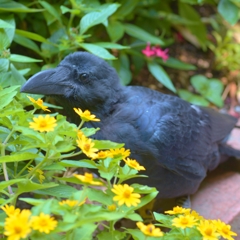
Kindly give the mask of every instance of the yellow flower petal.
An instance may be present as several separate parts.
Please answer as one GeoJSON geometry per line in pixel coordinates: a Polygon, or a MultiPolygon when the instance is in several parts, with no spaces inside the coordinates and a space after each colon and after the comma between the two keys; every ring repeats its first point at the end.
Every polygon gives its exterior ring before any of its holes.
{"type": "Polygon", "coordinates": [[[27,96],[32,103],[38,107],[45,111],[51,112],[48,108],[48,107],[43,105],[43,100],[39,98],[40,99],[36,100],[33,98],[29,96],[27,96]]]}
{"type": "Polygon", "coordinates": [[[41,115],[37,117],[35,117],[33,118],[33,122],[31,122],[29,123],[30,127],[31,128],[38,131],[42,132],[46,131],[47,132],[53,131],[55,126],[58,124],[56,124],[56,120],[55,118],[50,116],[51,115],[47,115],[43,116],[41,115]]]}
{"type": "Polygon", "coordinates": [[[171,215],[180,214],[190,213],[190,211],[191,209],[182,208],[182,207],[177,206],[173,208],[173,210],[166,211],[164,212],[171,215]]]}
{"type": "Polygon", "coordinates": [[[134,189],[135,188],[131,187],[127,184],[121,185],[122,184],[118,185],[114,185],[111,191],[117,195],[113,197],[113,200],[118,202],[119,207],[120,206],[124,204],[128,207],[135,206],[137,206],[140,201],[140,194],[136,193],[133,193],[134,189]]]}
{"type": "Polygon", "coordinates": [[[22,238],[26,238],[31,231],[30,217],[31,213],[30,210],[27,210],[25,209],[16,215],[12,215],[7,218],[6,218],[4,226],[4,233],[7,237],[8,235],[8,240],[18,240],[22,238]]]}
{"type": "Polygon", "coordinates": [[[33,216],[31,220],[31,224],[33,229],[38,231],[41,232],[48,234],[53,230],[55,229],[57,225],[57,221],[54,218],[47,214],[42,213],[41,212],[39,216],[33,216]]]}
{"type": "Polygon", "coordinates": [[[90,173],[85,173],[84,175],[80,175],[74,174],[75,177],[84,183],[89,183],[89,184],[98,186],[103,185],[103,183],[98,181],[94,181],[93,179],[93,175],[90,173]]]}
{"type": "Polygon", "coordinates": [[[142,170],[146,170],[145,167],[141,166],[137,161],[133,159],[127,158],[128,159],[124,159],[125,163],[130,167],[135,169],[139,171],[142,170]]]}
{"type": "Polygon", "coordinates": [[[172,225],[177,227],[180,228],[184,229],[188,227],[192,227],[196,225],[197,223],[197,218],[196,220],[193,216],[187,215],[181,215],[178,217],[173,219],[172,221],[172,225]]]}
{"type": "Polygon", "coordinates": [[[155,225],[151,224],[145,225],[145,224],[141,222],[137,222],[136,224],[137,226],[146,236],[159,237],[163,236],[163,233],[160,228],[156,228],[155,225]]]}
{"type": "Polygon", "coordinates": [[[82,134],[80,139],[79,137],[76,141],[78,146],[82,151],[85,155],[91,158],[96,158],[98,156],[96,152],[99,150],[96,148],[94,148],[94,142],[92,142],[92,140],[83,135],[82,134]]]}
{"type": "Polygon", "coordinates": [[[116,149],[110,149],[110,153],[111,153],[113,157],[122,157],[123,159],[127,158],[130,154],[130,150],[128,149],[123,148],[120,148],[116,149]]]}
{"type": "Polygon", "coordinates": [[[79,108],[74,108],[74,111],[80,116],[82,120],[86,122],[91,121],[100,121],[100,119],[96,118],[96,116],[92,114],[91,113],[90,111],[86,110],[84,112],[79,108]]]}
{"type": "Polygon", "coordinates": [[[203,240],[218,240],[220,235],[217,231],[217,226],[209,220],[201,220],[197,228],[199,230],[203,237],[203,240]]]}

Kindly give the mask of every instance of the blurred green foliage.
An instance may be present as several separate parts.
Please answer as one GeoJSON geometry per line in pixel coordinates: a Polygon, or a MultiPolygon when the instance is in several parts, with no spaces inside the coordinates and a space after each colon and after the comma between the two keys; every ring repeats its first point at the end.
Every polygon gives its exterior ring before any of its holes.
{"type": "Polygon", "coordinates": [[[1,55],[0,64],[0,79],[2,83],[7,75],[8,82],[4,85],[22,84],[25,78],[43,69],[56,66],[63,57],[72,52],[79,50],[86,50],[107,60],[116,68],[123,84],[129,84],[132,78],[132,73],[137,74],[147,62],[148,69],[155,78],[172,91],[176,93],[176,88],[162,66],[184,70],[195,70],[195,66],[184,63],[171,57],[165,62],[158,58],[144,56],[141,52],[148,42],[161,47],[169,47],[174,41],[174,36],[179,26],[183,27],[193,34],[202,48],[206,49],[208,43],[206,27],[195,7],[205,4],[210,4],[217,7],[219,12],[230,24],[234,24],[238,19],[239,6],[238,1],[223,0],[219,1],[211,0],[181,0],[177,1],[169,0],[164,1],[152,0],[141,1],[137,0],[107,1],[93,0],[89,1],[79,0],[66,0],[58,1],[54,0],[29,2],[22,0],[17,1],[4,0],[0,1],[0,51],[1,55]]]}

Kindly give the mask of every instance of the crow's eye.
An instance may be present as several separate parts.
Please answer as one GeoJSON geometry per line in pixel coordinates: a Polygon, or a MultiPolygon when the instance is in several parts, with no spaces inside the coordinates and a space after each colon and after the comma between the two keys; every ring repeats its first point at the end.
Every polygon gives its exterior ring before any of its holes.
{"type": "Polygon", "coordinates": [[[84,81],[84,80],[88,79],[88,74],[87,73],[84,73],[80,74],[79,78],[80,76],[80,80],[84,81]]]}

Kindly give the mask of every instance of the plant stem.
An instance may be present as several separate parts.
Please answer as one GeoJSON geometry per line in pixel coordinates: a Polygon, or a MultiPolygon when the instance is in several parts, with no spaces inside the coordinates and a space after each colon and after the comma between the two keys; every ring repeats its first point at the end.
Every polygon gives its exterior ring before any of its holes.
{"type": "Polygon", "coordinates": [[[29,172],[30,173],[26,176],[29,180],[33,175],[34,177],[35,172],[40,168],[41,168],[41,167],[49,158],[48,157],[49,153],[49,149],[48,149],[46,154],[44,158],[37,166],[33,168],[33,170],[29,172]]]}
{"type": "MultiPolygon", "coordinates": [[[[1,145],[1,156],[5,156],[5,150],[7,143],[15,131],[14,128],[13,128],[4,141],[1,145]]],[[[2,165],[4,176],[5,181],[9,181],[9,178],[7,170],[7,166],[5,162],[3,163],[2,164],[2,165]]],[[[13,192],[11,186],[8,186],[8,191],[10,195],[13,195],[13,192]]]]}
{"type": "Polygon", "coordinates": [[[28,167],[33,161],[33,159],[32,159],[23,167],[25,168],[22,168],[20,172],[16,175],[16,179],[17,178],[24,172],[27,167],[28,169],[28,167]]]}

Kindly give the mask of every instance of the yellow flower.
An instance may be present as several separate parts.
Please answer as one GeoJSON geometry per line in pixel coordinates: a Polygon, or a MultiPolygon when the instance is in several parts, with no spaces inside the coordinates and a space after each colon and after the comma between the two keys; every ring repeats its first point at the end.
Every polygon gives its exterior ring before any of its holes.
{"type": "Polygon", "coordinates": [[[111,153],[113,157],[120,157],[120,156],[124,159],[130,155],[130,150],[128,149],[123,148],[120,148],[116,149],[110,149],[110,153],[111,153]]]}
{"type": "Polygon", "coordinates": [[[15,207],[11,205],[12,206],[6,205],[5,205],[1,207],[4,212],[9,216],[16,216],[20,214],[20,210],[19,208],[15,208],[15,207]]]}
{"type": "Polygon", "coordinates": [[[86,122],[91,121],[100,121],[100,119],[96,118],[96,116],[92,114],[91,113],[90,111],[86,110],[84,112],[79,108],[74,108],[74,111],[80,116],[82,120],[86,122]]]}
{"type": "Polygon", "coordinates": [[[237,234],[236,233],[231,231],[231,226],[226,224],[220,220],[218,219],[219,220],[214,220],[212,221],[215,226],[217,227],[217,231],[224,239],[233,240],[234,240],[234,238],[230,236],[237,236],[237,234]]]}
{"type": "Polygon", "coordinates": [[[53,131],[55,126],[58,124],[56,124],[56,120],[55,118],[50,116],[51,115],[47,115],[43,116],[41,115],[37,117],[34,117],[33,120],[35,122],[30,122],[30,128],[35,129],[33,130],[37,130],[41,132],[47,131],[45,132],[48,132],[53,131]]]}
{"type": "Polygon", "coordinates": [[[182,208],[182,207],[177,206],[173,208],[173,210],[166,211],[164,212],[171,215],[180,214],[185,214],[185,213],[189,214],[191,209],[182,208]]]}
{"type": "Polygon", "coordinates": [[[94,148],[94,142],[92,142],[92,140],[83,135],[82,135],[80,139],[79,137],[76,141],[78,146],[82,151],[85,155],[91,158],[95,158],[97,157],[97,153],[95,153],[99,150],[96,148],[94,148]]]}
{"type": "Polygon", "coordinates": [[[51,112],[48,108],[48,107],[43,105],[43,100],[39,98],[40,99],[36,100],[33,98],[29,96],[27,96],[32,103],[34,103],[34,105],[36,105],[42,109],[42,110],[46,111],[51,112]]]}
{"type": "Polygon", "coordinates": [[[104,159],[108,157],[111,157],[112,159],[113,156],[110,151],[100,151],[96,154],[98,155],[93,159],[104,159]]]}
{"type": "Polygon", "coordinates": [[[127,184],[121,185],[121,184],[119,185],[114,185],[111,191],[115,193],[118,196],[114,196],[113,200],[116,201],[118,201],[118,205],[120,206],[124,204],[128,207],[133,206],[137,206],[138,203],[140,203],[140,194],[136,193],[133,193],[134,190],[135,189],[127,184]]]}
{"type": "Polygon", "coordinates": [[[193,210],[190,212],[186,212],[183,214],[193,216],[194,218],[200,220],[205,219],[203,217],[199,215],[200,214],[193,210]]]}
{"type": "MultiPolygon", "coordinates": [[[[34,174],[37,179],[38,179],[41,184],[42,184],[45,178],[44,173],[41,169],[37,169],[35,173],[34,174]]],[[[35,167],[28,167],[28,172],[31,172],[34,168],[35,167]]]]}
{"type": "Polygon", "coordinates": [[[103,185],[103,183],[98,181],[94,181],[93,179],[93,175],[90,173],[85,173],[84,175],[80,175],[74,174],[75,177],[81,181],[85,183],[89,183],[89,184],[98,186],[103,185]]]}
{"type": "Polygon", "coordinates": [[[124,159],[125,163],[130,167],[135,169],[139,171],[142,170],[146,170],[145,167],[141,166],[137,161],[133,159],[127,158],[128,159],[124,159]]]}
{"type": "Polygon", "coordinates": [[[78,130],[77,132],[77,136],[79,139],[83,139],[81,138],[84,137],[86,138],[86,137],[82,131],[80,130],[78,130]]]}
{"type": "Polygon", "coordinates": [[[191,227],[197,224],[197,218],[196,220],[193,216],[187,215],[181,215],[178,217],[173,219],[172,222],[173,222],[172,225],[177,227],[180,228],[184,229],[188,227],[191,227]]]}
{"type": "Polygon", "coordinates": [[[80,202],[77,200],[73,200],[65,199],[67,200],[62,200],[62,201],[58,203],[61,205],[67,205],[71,207],[79,206],[83,205],[86,201],[86,199],[84,199],[84,200],[80,202]]]}
{"type": "Polygon", "coordinates": [[[8,235],[8,240],[18,240],[22,238],[26,238],[27,236],[31,231],[31,225],[29,220],[30,218],[31,213],[30,210],[27,210],[25,209],[16,215],[12,215],[7,218],[6,217],[4,228],[5,229],[4,233],[7,237],[8,235]]]}
{"type": "Polygon", "coordinates": [[[57,221],[54,218],[47,214],[42,213],[41,212],[39,216],[33,216],[31,220],[31,224],[33,229],[36,230],[40,231],[38,232],[43,232],[47,234],[49,234],[50,231],[55,229],[57,225],[57,221]]]}
{"type": "Polygon", "coordinates": [[[145,224],[141,222],[137,222],[136,224],[137,226],[145,235],[155,237],[159,237],[163,236],[163,232],[159,229],[161,228],[157,228],[152,224],[145,225],[145,224]]]}
{"type": "Polygon", "coordinates": [[[109,212],[110,211],[115,211],[116,209],[116,205],[114,204],[110,205],[108,207],[109,212]]]}
{"type": "Polygon", "coordinates": [[[218,240],[219,234],[217,231],[217,226],[215,226],[213,222],[206,220],[201,220],[197,228],[199,230],[203,237],[203,240],[218,240]]]}

